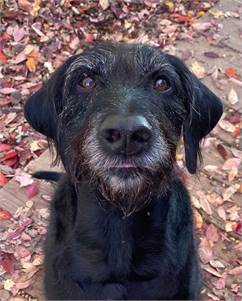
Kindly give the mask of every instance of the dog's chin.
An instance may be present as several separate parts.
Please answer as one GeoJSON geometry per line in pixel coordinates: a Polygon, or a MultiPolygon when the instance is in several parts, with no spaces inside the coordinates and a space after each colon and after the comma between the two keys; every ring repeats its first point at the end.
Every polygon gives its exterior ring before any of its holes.
{"type": "Polygon", "coordinates": [[[99,191],[104,199],[111,205],[120,209],[126,216],[145,207],[149,202],[152,189],[152,183],[147,175],[147,174],[136,168],[111,168],[99,178],[99,191]]]}

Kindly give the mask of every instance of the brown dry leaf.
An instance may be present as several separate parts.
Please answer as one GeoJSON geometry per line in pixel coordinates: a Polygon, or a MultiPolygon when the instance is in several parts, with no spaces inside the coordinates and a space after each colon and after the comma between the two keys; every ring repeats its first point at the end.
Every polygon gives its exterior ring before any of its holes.
{"type": "Polygon", "coordinates": [[[196,76],[200,79],[204,78],[206,73],[204,67],[201,65],[196,61],[192,63],[191,69],[196,76]]]}
{"type": "Polygon", "coordinates": [[[212,210],[207,198],[207,197],[203,191],[197,191],[198,200],[200,204],[200,207],[209,215],[213,214],[212,213],[212,210]]]}
{"type": "Polygon", "coordinates": [[[101,9],[106,10],[109,6],[109,0],[99,0],[99,5],[103,8],[101,9]]]}
{"type": "Polygon", "coordinates": [[[197,229],[201,229],[203,225],[203,219],[200,213],[195,209],[194,208],[193,213],[195,222],[195,226],[197,229]]]}
{"type": "Polygon", "coordinates": [[[199,250],[200,258],[202,262],[202,263],[206,264],[207,263],[211,260],[213,256],[213,252],[211,243],[208,241],[206,237],[205,237],[201,239],[201,242],[199,246],[199,250]]]}
{"type": "Polygon", "coordinates": [[[233,131],[237,128],[235,126],[228,121],[223,119],[224,120],[220,120],[219,123],[218,123],[221,128],[227,132],[231,132],[229,133],[235,132],[233,131]]]}
{"type": "Polygon", "coordinates": [[[36,72],[36,67],[37,65],[35,59],[32,57],[28,57],[27,62],[26,60],[26,65],[29,71],[32,72],[36,72]]]}
{"type": "Polygon", "coordinates": [[[231,170],[233,168],[237,168],[239,167],[241,163],[241,159],[239,158],[231,158],[227,159],[224,163],[222,167],[223,170],[231,170]]]}
{"type": "Polygon", "coordinates": [[[19,8],[23,10],[29,12],[27,13],[31,13],[32,9],[32,5],[31,2],[30,2],[27,0],[18,0],[18,2],[19,8]]]}
{"type": "Polygon", "coordinates": [[[229,102],[233,105],[236,105],[234,104],[238,103],[239,99],[236,91],[234,90],[236,89],[231,88],[230,92],[229,90],[228,98],[229,102]]]}
{"type": "Polygon", "coordinates": [[[236,267],[230,270],[229,273],[231,275],[236,275],[237,276],[242,275],[242,266],[238,266],[240,267],[236,267]]]}
{"type": "Polygon", "coordinates": [[[223,207],[224,206],[221,206],[217,208],[217,212],[220,218],[222,218],[225,222],[226,218],[226,213],[223,207]]]}
{"type": "Polygon", "coordinates": [[[221,278],[217,280],[214,284],[216,288],[216,289],[220,290],[225,288],[227,273],[228,272],[226,272],[222,274],[221,278]]]}
{"type": "Polygon", "coordinates": [[[38,13],[40,9],[41,0],[35,0],[32,6],[31,14],[35,17],[39,16],[38,15],[38,13]]]}
{"type": "Polygon", "coordinates": [[[228,232],[232,232],[233,231],[233,227],[237,224],[235,222],[227,221],[226,220],[225,227],[225,231],[228,232]]]}
{"type": "Polygon", "coordinates": [[[204,271],[205,270],[214,276],[218,277],[219,278],[223,277],[222,276],[222,274],[218,272],[213,268],[209,266],[203,266],[204,271]]]}
{"type": "Polygon", "coordinates": [[[224,201],[226,201],[230,199],[233,195],[234,194],[235,194],[240,187],[240,185],[239,184],[235,184],[229,187],[224,191],[223,196],[224,201]]]}
{"type": "Polygon", "coordinates": [[[234,167],[231,167],[233,168],[229,171],[228,178],[229,182],[231,182],[237,177],[238,173],[238,168],[234,167]]]}
{"type": "Polygon", "coordinates": [[[210,242],[212,245],[215,241],[216,243],[219,239],[219,236],[217,228],[212,224],[210,224],[207,229],[206,232],[206,236],[207,238],[210,242]]]}
{"type": "Polygon", "coordinates": [[[217,268],[225,268],[224,264],[218,260],[210,260],[209,263],[212,267],[217,268]]]}

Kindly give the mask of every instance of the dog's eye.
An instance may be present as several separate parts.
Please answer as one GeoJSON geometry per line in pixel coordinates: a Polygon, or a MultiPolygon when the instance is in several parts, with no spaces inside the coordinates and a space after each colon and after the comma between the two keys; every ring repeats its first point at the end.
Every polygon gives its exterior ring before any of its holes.
{"type": "Polygon", "coordinates": [[[86,89],[90,89],[94,88],[96,84],[94,80],[95,79],[93,79],[90,77],[87,76],[83,78],[80,83],[81,87],[86,89]]]}
{"type": "Polygon", "coordinates": [[[170,88],[170,84],[166,79],[162,78],[158,78],[155,82],[154,88],[158,91],[162,92],[166,91],[170,88]]]}

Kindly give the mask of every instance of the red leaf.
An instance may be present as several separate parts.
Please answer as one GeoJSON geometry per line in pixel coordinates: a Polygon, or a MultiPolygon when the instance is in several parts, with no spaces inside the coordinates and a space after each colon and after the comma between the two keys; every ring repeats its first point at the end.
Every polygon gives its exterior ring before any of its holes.
{"type": "Polygon", "coordinates": [[[228,67],[225,72],[227,76],[231,78],[231,77],[237,79],[237,76],[234,69],[232,67],[228,67]]]}
{"type": "Polygon", "coordinates": [[[8,253],[1,252],[0,255],[0,262],[4,270],[8,273],[13,273],[14,271],[13,261],[14,257],[12,254],[8,253]]]}
{"type": "Polygon", "coordinates": [[[86,34],[85,36],[85,40],[88,42],[93,42],[94,39],[92,34],[86,34]]]}
{"type": "Polygon", "coordinates": [[[15,168],[17,167],[18,157],[13,157],[15,158],[9,159],[4,161],[4,164],[10,167],[15,168]]]}
{"type": "Polygon", "coordinates": [[[237,138],[240,134],[241,131],[240,128],[236,127],[238,128],[234,128],[236,129],[231,133],[231,135],[233,138],[237,138]]]}
{"type": "Polygon", "coordinates": [[[0,146],[0,152],[7,151],[9,151],[12,147],[10,145],[3,143],[1,143],[0,146]]]}
{"type": "Polygon", "coordinates": [[[26,194],[28,198],[31,198],[38,194],[39,190],[38,184],[37,182],[33,182],[31,185],[27,186],[25,190],[25,194],[26,194]]]}
{"type": "Polygon", "coordinates": [[[12,150],[10,151],[4,156],[0,159],[0,162],[4,162],[3,161],[15,158],[18,154],[16,151],[12,150]]]}
{"type": "Polygon", "coordinates": [[[11,99],[7,98],[0,98],[0,107],[3,106],[4,106],[12,102],[11,99]]]}
{"type": "Polygon", "coordinates": [[[228,154],[226,150],[222,144],[218,144],[216,147],[217,150],[221,157],[225,160],[227,158],[228,154]]]}
{"type": "Polygon", "coordinates": [[[170,15],[172,16],[170,17],[174,17],[177,21],[191,24],[194,24],[195,20],[194,19],[187,16],[182,15],[175,13],[170,15]]]}
{"type": "Polygon", "coordinates": [[[18,228],[17,228],[12,232],[8,234],[7,238],[10,239],[14,239],[18,238],[20,234],[24,231],[26,227],[30,225],[32,222],[33,221],[29,218],[27,218],[22,222],[21,222],[18,228]]]}
{"type": "Polygon", "coordinates": [[[236,223],[236,224],[232,226],[233,231],[238,234],[241,235],[242,235],[242,221],[238,223],[236,223]]]}
{"type": "Polygon", "coordinates": [[[8,181],[4,174],[0,172],[0,187],[3,187],[8,181]]]}
{"type": "Polygon", "coordinates": [[[6,210],[0,210],[0,220],[8,220],[12,217],[10,213],[6,210]]]}
{"type": "Polygon", "coordinates": [[[231,115],[228,119],[230,123],[235,124],[241,123],[240,122],[241,118],[241,114],[236,112],[236,113],[231,114],[231,115]]]}
{"type": "Polygon", "coordinates": [[[5,54],[3,54],[0,50],[0,62],[1,60],[2,64],[6,64],[7,62],[7,58],[5,54]]]}

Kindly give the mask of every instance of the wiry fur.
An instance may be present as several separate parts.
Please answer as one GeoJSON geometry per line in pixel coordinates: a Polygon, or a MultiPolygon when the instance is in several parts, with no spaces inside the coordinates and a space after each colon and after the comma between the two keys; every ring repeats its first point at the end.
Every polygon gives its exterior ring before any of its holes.
{"type": "MultiPolygon", "coordinates": [[[[45,290],[48,299],[68,300],[75,299],[198,299],[200,287],[199,267],[193,229],[192,212],[188,193],[174,171],[176,148],[182,132],[184,137],[185,152],[187,168],[191,173],[195,173],[197,166],[197,156],[201,139],[212,130],[222,113],[222,105],[218,98],[194,76],[180,60],[167,54],[161,53],[159,49],[145,45],[105,44],[96,46],[70,59],[54,73],[50,80],[35,94],[25,104],[25,116],[33,127],[53,141],[59,157],[62,161],[66,172],[59,182],[57,190],[51,204],[51,215],[45,249],[45,290]],[[133,155],[123,155],[111,153],[100,140],[100,128],[106,118],[110,116],[142,116],[152,130],[152,139],[147,147],[140,153],[133,155]],[[154,89],[154,84],[158,77],[165,77],[172,88],[165,92],[160,92],[154,89]],[[84,76],[92,77],[96,83],[94,89],[86,90],[79,85],[84,76]]],[[[37,173],[38,178],[59,179],[57,174],[37,173]]]]}

